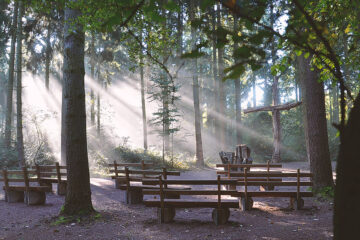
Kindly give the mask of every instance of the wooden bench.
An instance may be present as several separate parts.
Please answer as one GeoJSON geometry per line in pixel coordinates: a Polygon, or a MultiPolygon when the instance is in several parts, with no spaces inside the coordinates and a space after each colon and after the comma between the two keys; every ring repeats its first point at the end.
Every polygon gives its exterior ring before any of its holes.
{"type": "Polygon", "coordinates": [[[301,178],[312,178],[312,173],[301,173],[299,168],[297,172],[287,173],[270,173],[272,172],[254,173],[245,171],[242,173],[236,173],[236,176],[241,177],[245,180],[243,181],[238,181],[236,186],[244,186],[244,192],[238,191],[236,196],[240,197],[240,207],[243,211],[252,209],[253,203],[253,197],[286,197],[290,198],[290,204],[291,208],[298,210],[304,207],[304,202],[303,197],[313,197],[313,193],[306,191],[301,191],[300,188],[302,186],[311,186],[313,185],[312,181],[301,181],[301,178]],[[293,186],[297,188],[292,191],[249,191],[248,188],[250,186],[267,186],[276,187],[293,186]],[[296,178],[296,181],[255,181],[251,178],[255,177],[260,178],[296,178]]]}
{"type": "MultiPolygon", "coordinates": [[[[118,169],[111,170],[109,171],[115,173],[115,175],[111,177],[116,181],[115,187],[118,189],[127,191],[126,192],[124,201],[128,204],[137,204],[143,202],[143,189],[157,189],[160,187],[152,186],[144,186],[141,182],[145,179],[157,179],[161,175],[165,180],[170,176],[180,176],[180,171],[167,171],[166,167],[161,170],[130,170],[127,165],[122,169],[118,169]]],[[[173,194],[167,194],[166,197],[169,198],[179,198],[179,195],[173,194]]]]}
{"type": "Polygon", "coordinates": [[[4,169],[2,172],[2,178],[0,178],[0,181],[4,181],[4,185],[3,189],[5,192],[5,201],[10,203],[19,202],[24,202],[28,205],[38,205],[45,204],[46,198],[46,192],[50,192],[51,188],[48,186],[38,186],[30,185],[30,183],[34,182],[38,183],[39,177],[36,171],[30,170],[24,167],[22,170],[8,170],[4,169]],[[29,177],[29,175],[34,175],[37,177],[29,177]],[[14,185],[12,183],[18,183],[14,185]]]}
{"type": "MultiPolygon", "coordinates": [[[[243,172],[243,169],[247,169],[248,172],[255,173],[262,173],[265,171],[250,171],[251,168],[266,168],[266,172],[269,173],[281,173],[281,171],[272,171],[269,169],[274,168],[282,168],[282,164],[271,164],[268,160],[267,164],[217,164],[216,167],[222,167],[226,170],[222,171],[217,171],[217,174],[228,178],[229,179],[237,179],[240,181],[244,181],[244,179],[239,177],[237,173],[239,173],[238,171],[232,171],[232,169],[241,169],[241,171],[239,172],[243,172]]],[[[274,178],[267,176],[269,177],[249,177],[247,178],[251,178],[252,181],[266,182],[271,181],[282,181],[282,179],[280,178],[274,178]]],[[[270,190],[274,190],[274,186],[268,185],[260,185],[260,190],[263,191],[270,190]]]]}
{"type": "Polygon", "coordinates": [[[62,177],[67,176],[66,170],[66,166],[60,166],[59,163],[55,163],[55,165],[36,165],[32,167],[38,173],[36,174],[40,177],[38,179],[40,186],[49,186],[52,190],[52,184],[55,183],[57,184],[57,194],[60,195],[66,195],[67,183],[67,179],[66,179],[62,177]]]}
{"type": "MultiPolygon", "coordinates": [[[[138,168],[142,170],[145,170],[154,165],[153,163],[146,162],[142,160],[140,163],[117,163],[117,161],[113,161],[115,162],[111,164],[108,164],[109,167],[114,169],[110,169],[110,173],[114,173],[115,175],[110,177],[115,180],[115,187],[116,189],[120,189],[120,187],[123,183],[123,181],[120,177],[119,179],[119,171],[118,173],[119,168],[131,167],[132,168],[138,168]]],[[[143,175],[143,177],[146,177],[146,175],[143,175]]]]}
{"type": "Polygon", "coordinates": [[[213,220],[216,225],[225,224],[228,220],[230,213],[229,208],[238,208],[239,204],[238,200],[223,200],[221,196],[236,194],[236,191],[228,190],[221,190],[221,185],[232,185],[236,184],[236,180],[223,180],[218,176],[217,180],[168,180],[164,179],[160,176],[158,180],[143,180],[143,185],[158,185],[160,189],[143,189],[143,195],[158,195],[159,199],[148,199],[144,201],[145,206],[150,207],[157,207],[158,219],[160,223],[165,223],[173,221],[176,212],[175,208],[214,208],[212,215],[213,220]],[[167,189],[167,185],[180,185],[184,186],[193,185],[210,185],[217,186],[217,189],[211,190],[189,190],[167,189]],[[205,196],[216,195],[218,199],[165,199],[166,194],[191,195],[198,195],[205,196]]]}

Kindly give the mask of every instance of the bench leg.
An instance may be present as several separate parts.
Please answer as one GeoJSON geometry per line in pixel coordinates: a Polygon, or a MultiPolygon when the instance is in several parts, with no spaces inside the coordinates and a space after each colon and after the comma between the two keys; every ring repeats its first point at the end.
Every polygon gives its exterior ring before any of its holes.
{"type": "Polygon", "coordinates": [[[27,192],[25,192],[25,203],[28,205],[40,205],[45,204],[46,199],[46,195],[45,192],[31,191],[27,192]]]}
{"type": "Polygon", "coordinates": [[[114,179],[115,181],[115,187],[116,189],[120,189],[120,186],[124,184],[124,183],[123,179],[121,182],[121,179],[114,179]]]}
{"type": "Polygon", "coordinates": [[[39,185],[42,186],[46,186],[50,188],[52,193],[52,183],[43,182],[39,182],[39,185]]]}
{"type": "Polygon", "coordinates": [[[157,208],[157,214],[159,223],[168,223],[172,222],[176,214],[176,212],[175,208],[171,208],[172,207],[168,208],[164,208],[163,211],[163,218],[162,220],[161,213],[161,208],[157,208]]]}
{"type": "Polygon", "coordinates": [[[67,182],[60,182],[59,184],[58,182],[57,189],[57,194],[61,196],[62,196],[66,195],[67,187],[67,182]]]}
{"type": "Polygon", "coordinates": [[[143,198],[142,189],[131,189],[130,191],[126,191],[125,194],[125,202],[128,204],[141,204],[143,202],[143,198]]]}
{"type": "Polygon", "coordinates": [[[8,190],[10,191],[5,191],[5,201],[9,203],[24,202],[24,191],[16,191],[8,190]]]}
{"type": "Polygon", "coordinates": [[[290,208],[297,210],[299,210],[303,208],[304,206],[304,200],[302,198],[296,199],[298,198],[290,198],[290,208]]]}
{"type": "Polygon", "coordinates": [[[222,225],[227,223],[230,215],[230,210],[227,208],[218,208],[220,209],[215,208],[217,209],[213,209],[212,214],[212,218],[216,226],[217,225],[222,225]]]}
{"type": "Polygon", "coordinates": [[[170,193],[166,193],[165,195],[164,193],[164,198],[169,199],[180,199],[180,195],[178,194],[170,193]]]}
{"type": "Polygon", "coordinates": [[[239,204],[241,211],[244,211],[251,210],[253,206],[253,199],[250,197],[247,198],[247,199],[243,197],[244,198],[240,198],[239,203],[239,204]]]}

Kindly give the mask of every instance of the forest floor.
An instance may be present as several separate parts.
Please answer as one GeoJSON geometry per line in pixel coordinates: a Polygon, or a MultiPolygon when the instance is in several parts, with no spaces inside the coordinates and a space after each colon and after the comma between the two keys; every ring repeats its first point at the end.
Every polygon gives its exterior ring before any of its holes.
{"type": "MultiPolygon", "coordinates": [[[[260,198],[254,199],[254,209],[243,213],[237,209],[232,209],[228,225],[218,226],[214,225],[211,216],[212,209],[177,209],[174,223],[158,224],[155,208],[148,208],[143,205],[127,205],[123,203],[124,192],[114,188],[114,183],[110,179],[98,178],[92,178],[91,183],[93,204],[95,208],[102,216],[90,222],[86,221],[77,221],[60,224],[56,223],[57,217],[65,198],[51,193],[47,195],[47,203],[43,206],[27,206],[23,203],[15,203],[9,204],[4,201],[4,192],[0,191],[0,240],[5,239],[86,239],[159,239],[163,240],[180,239],[249,239],[253,240],[260,239],[273,240],[282,239],[286,240],[295,239],[332,239],[332,225],[333,205],[332,201],[325,201],[314,198],[305,198],[305,208],[299,211],[291,210],[289,206],[289,199],[283,198],[260,198]]],[[[217,176],[214,170],[203,170],[201,171],[189,171],[181,173],[181,179],[213,179],[217,176]]],[[[290,170],[298,168],[308,170],[308,163],[284,163],[284,168],[290,170]]]]}

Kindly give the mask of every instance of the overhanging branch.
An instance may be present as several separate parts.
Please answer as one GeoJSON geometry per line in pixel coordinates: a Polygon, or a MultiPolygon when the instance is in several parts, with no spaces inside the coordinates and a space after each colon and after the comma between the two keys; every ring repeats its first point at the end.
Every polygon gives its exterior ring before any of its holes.
{"type": "Polygon", "coordinates": [[[296,102],[286,103],[281,105],[271,106],[267,106],[259,107],[249,108],[244,110],[244,114],[250,113],[253,112],[265,111],[284,110],[289,110],[298,106],[302,104],[301,100],[300,102],[296,102]]]}

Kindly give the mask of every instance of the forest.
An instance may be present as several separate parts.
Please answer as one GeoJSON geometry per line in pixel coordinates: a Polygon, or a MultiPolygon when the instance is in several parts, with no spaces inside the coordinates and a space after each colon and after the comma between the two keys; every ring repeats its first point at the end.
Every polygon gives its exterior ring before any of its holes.
{"type": "Polygon", "coordinates": [[[0,239],[175,239],[356,239],[360,212],[360,144],[360,67],[360,2],[351,0],[128,0],[0,0],[0,170],[0,185],[4,190],[0,195],[0,239]],[[300,211],[285,209],[277,197],[290,197],[290,207],[300,211]],[[203,208],[213,206],[212,218],[216,227],[208,220],[203,208]],[[57,185],[57,194],[52,193],[51,182],[57,185]],[[14,199],[30,206],[9,203],[14,199]],[[158,223],[152,210],[157,205],[158,223]],[[134,204],[140,197],[145,206],[134,204]],[[200,181],[207,181],[214,188],[209,188],[200,181]],[[189,209],[200,205],[200,211],[189,209]],[[229,208],[241,209],[229,213],[229,208]],[[213,195],[208,197],[192,195],[213,195]]]}

